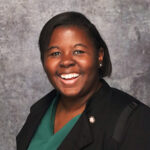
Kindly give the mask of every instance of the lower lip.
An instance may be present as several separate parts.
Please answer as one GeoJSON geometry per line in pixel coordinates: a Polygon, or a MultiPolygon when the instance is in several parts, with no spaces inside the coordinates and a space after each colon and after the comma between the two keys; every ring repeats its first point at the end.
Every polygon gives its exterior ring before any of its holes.
{"type": "Polygon", "coordinates": [[[76,83],[79,77],[78,75],[78,77],[69,79],[64,79],[60,77],[59,77],[62,83],[66,85],[72,85],[76,83]]]}

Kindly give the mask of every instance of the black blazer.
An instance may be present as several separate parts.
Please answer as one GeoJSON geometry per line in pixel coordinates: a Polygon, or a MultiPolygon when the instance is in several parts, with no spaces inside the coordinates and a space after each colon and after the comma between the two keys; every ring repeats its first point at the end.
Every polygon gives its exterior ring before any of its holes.
{"type": "MultiPolygon", "coordinates": [[[[96,93],[88,100],[86,108],[77,122],[73,128],[64,140],[58,149],[59,150],[106,150],[109,143],[109,139],[111,139],[113,132],[112,132],[119,115],[125,107],[132,101],[133,101],[139,104],[135,111],[129,118],[125,130],[126,131],[124,137],[122,141],[119,145],[119,150],[150,150],[150,108],[138,101],[134,98],[123,92],[116,89],[112,88],[103,80],[101,89],[96,93]],[[90,117],[94,118],[94,122],[90,121],[90,117]]],[[[23,127],[17,136],[17,150],[27,150],[30,143],[43,116],[50,105],[52,100],[56,95],[56,90],[55,89],[36,103],[31,107],[31,111],[23,127]]]]}

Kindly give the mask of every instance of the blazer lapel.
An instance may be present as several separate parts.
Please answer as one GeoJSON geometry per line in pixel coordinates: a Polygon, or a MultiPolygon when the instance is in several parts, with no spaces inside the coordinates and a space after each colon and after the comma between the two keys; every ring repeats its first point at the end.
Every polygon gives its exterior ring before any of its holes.
{"type": "Polygon", "coordinates": [[[54,90],[39,101],[31,107],[31,111],[27,119],[25,124],[19,133],[16,138],[17,142],[17,150],[27,150],[28,147],[32,138],[33,137],[35,132],[36,132],[36,128],[37,130],[39,123],[40,125],[40,122],[43,117],[43,116],[47,110],[51,102],[56,95],[56,90],[54,90]]]}
{"type": "Polygon", "coordinates": [[[79,150],[91,143],[92,143],[93,139],[91,130],[89,122],[85,113],[85,111],[81,116],[80,118],[71,131],[68,135],[64,140],[58,149],[59,150],[79,150]]]}

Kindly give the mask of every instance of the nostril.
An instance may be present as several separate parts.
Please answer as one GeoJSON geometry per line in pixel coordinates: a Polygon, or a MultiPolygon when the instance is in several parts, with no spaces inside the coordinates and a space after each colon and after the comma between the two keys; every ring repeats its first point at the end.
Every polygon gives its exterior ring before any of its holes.
{"type": "Polygon", "coordinates": [[[70,67],[75,65],[75,61],[71,60],[63,60],[65,61],[61,61],[60,64],[61,67],[66,67],[64,68],[69,67],[70,67]]]}

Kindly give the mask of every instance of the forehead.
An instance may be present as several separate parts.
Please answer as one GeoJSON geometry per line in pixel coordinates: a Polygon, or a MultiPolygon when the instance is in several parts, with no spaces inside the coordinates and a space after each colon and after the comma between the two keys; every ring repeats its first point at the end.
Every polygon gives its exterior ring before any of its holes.
{"type": "Polygon", "coordinates": [[[70,40],[74,38],[77,38],[76,41],[77,39],[80,40],[88,42],[94,46],[93,43],[93,42],[92,38],[88,32],[89,31],[85,28],[74,25],[64,25],[66,26],[62,25],[64,26],[59,26],[55,28],[52,32],[50,36],[49,43],[49,44],[55,40],[56,41],[57,41],[62,38],[64,38],[65,40],[65,36],[67,41],[68,40],[70,40]],[[67,39],[68,38],[70,39],[67,39]]]}
{"type": "MultiPolygon", "coordinates": [[[[88,34],[86,29],[85,28],[74,25],[60,25],[62,26],[57,26],[57,27],[53,29],[51,36],[52,36],[56,31],[58,35],[58,32],[60,32],[64,31],[69,33],[71,31],[78,34],[82,34],[88,36],[88,34]]],[[[88,38],[90,37],[86,37],[88,38]]]]}

